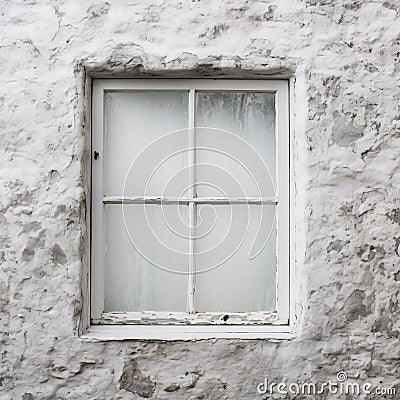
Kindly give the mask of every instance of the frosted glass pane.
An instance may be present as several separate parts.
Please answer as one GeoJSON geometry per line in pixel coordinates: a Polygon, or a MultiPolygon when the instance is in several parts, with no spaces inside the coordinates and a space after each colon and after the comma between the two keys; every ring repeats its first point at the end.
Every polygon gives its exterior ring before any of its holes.
{"type": "Polygon", "coordinates": [[[187,206],[131,205],[125,205],[123,209],[127,229],[125,229],[121,205],[105,205],[105,311],[186,311],[187,299],[187,264],[188,257],[187,224],[187,206]],[[161,267],[172,271],[165,271],[161,267]]]}
{"type": "Polygon", "coordinates": [[[197,311],[232,312],[275,311],[276,275],[277,268],[276,251],[276,231],[274,222],[275,206],[236,205],[216,206],[205,205],[198,206],[197,247],[196,270],[199,272],[196,279],[196,290],[195,305],[197,311]]]}
{"type": "Polygon", "coordinates": [[[105,195],[117,196],[122,195],[124,181],[127,176],[127,181],[124,194],[128,196],[161,195],[177,197],[188,184],[188,154],[185,150],[188,146],[188,125],[188,92],[172,92],[146,91],[144,92],[107,92],[105,100],[105,144],[104,185],[105,195]],[[185,130],[177,132],[180,128],[185,130]]]}
{"type": "Polygon", "coordinates": [[[204,196],[262,196],[274,196],[275,174],[275,95],[271,93],[213,92],[198,92],[196,99],[196,144],[199,148],[197,152],[197,158],[198,196],[204,196]]]}

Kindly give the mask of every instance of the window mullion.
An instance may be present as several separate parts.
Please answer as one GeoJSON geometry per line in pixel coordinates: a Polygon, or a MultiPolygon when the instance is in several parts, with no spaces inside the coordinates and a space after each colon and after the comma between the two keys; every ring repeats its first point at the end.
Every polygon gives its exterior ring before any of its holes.
{"type": "MultiPolygon", "coordinates": [[[[196,268],[195,261],[195,237],[196,233],[195,231],[197,215],[197,205],[193,202],[189,202],[189,252],[188,275],[188,312],[193,314],[195,311],[194,297],[195,293],[195,272],[196,268]]],[[[192,88],[189,93],[189,175],[190,198],[196,198],[196,162],[195,139],[195,131],[194,127],[195,121],[195,90],[192,88]]]]}

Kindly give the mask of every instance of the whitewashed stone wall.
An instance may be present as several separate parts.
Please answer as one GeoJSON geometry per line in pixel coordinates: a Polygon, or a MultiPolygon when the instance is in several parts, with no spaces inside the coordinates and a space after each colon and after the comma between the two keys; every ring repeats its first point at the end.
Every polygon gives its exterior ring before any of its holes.
{"type": "Polygon", "coordinates": [[[400,20],[398,0],[277,1],[210,0],[176,1],[2,0],[0,7],[0,107],[0,293],[1,330],[0,399],[138,399],[151,396],[155,399],[258,399],[256,387],[265,377],[278,381],[326,381],[342,370],[354,381],[399,386],[400,216],[400,20]],[[296,310],[299,326],[296,339],[287,342],[228,340],[188,342],[83,342],[77,337],[85,303],[87,254],[86,225],[87,147],[88,123],[85,119],[85,84],[90,76],[134,76],[148,74],[171,76],[267,76],[296,77],[294,149],[296,153],[296,310]]]}

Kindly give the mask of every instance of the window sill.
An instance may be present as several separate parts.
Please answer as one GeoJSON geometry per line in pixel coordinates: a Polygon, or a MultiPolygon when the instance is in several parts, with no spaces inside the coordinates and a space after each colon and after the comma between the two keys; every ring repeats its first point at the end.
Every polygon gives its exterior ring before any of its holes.
{"type": "Polygon", "coordinates": [[[289,325],[281,326],[273,326],[269,325],[261,326],[248,326],[226,325],[222,326],[186,325],[184,326],[174,325],[91,325],[86,333],[79,337],[85,341],[111,341],[134,340],[150,340],[173,341],[181,340],[185,341],[189,341],[211,339],[262,339],[289,340],[295,337],[289,325]]]}

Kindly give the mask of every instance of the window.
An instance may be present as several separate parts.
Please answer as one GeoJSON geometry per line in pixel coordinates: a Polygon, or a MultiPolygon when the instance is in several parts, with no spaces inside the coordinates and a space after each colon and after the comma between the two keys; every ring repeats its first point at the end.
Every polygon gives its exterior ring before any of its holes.
{"type": "Polygon", "coordinates": [[[92,148],[91,319],[93,325],[130,324],[132,333],[155,324],[157,328],[179,326],[182,331],[229,332],[268,332],[289,325],[289,122],[288,80],[229,80],[99,79],[93,81],[92,108],[92,148]]]}

